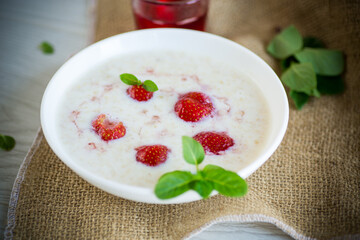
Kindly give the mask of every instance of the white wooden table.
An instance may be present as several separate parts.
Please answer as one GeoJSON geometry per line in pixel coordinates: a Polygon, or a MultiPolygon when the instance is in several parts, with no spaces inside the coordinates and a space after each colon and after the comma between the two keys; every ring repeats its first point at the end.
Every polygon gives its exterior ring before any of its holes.
{"type": "MultiPolygon", "coordinates": [[[[13,136],[17,142],[16,147],[10,152],[0,151],[0,240],[3,236],[3,232],[6,224],[8,204],[13,183],[19,168],[33,140],[40,125],[39,115],[41,98],[47,83],[58,68],[72,55],[91,43],[94,17],[93,13],[95,0],[61,0],[0,0],[0,124],[0,133],[13,136]],[[36,48],[43,41],[50,41],[55,47],[55,55],[45,55],[36,48]]],[[[289,236],[271,224],[263,223],[242,224],[234,223],[224,223],[214,225],[191,239],[291,239],[289,236]]]]}

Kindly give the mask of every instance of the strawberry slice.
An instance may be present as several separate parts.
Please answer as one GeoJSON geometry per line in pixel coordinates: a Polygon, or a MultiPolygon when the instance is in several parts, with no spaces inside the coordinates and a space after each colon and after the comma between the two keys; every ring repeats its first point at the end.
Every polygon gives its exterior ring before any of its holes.
{"type": "Polygon", "coordinates": [[[126,133],[126,129],[123,124],[122,122],[111,121],[105,114],[100,114],[92,123],[93,130],[103,139],[101,140],[107,141],[114,140],[123,137],[126,133]]]}
{"type": "Polygon", "coordinates": [[[191,98],[196,100],[200,103],[204,105],[212,108],[213,106],[211,101],[209,97],[203,93],[199,92],[190,92],[181,96],[180,98],[191,98]]]}
{"type": "Polygon", "coordinates": [[[163,163],[167,160],[167,156],[170,151],[166,146],[162,145],[148,145],[146,146],[142,146],[135,149],[137,151],[136,158],[137,161],[142,163],[148,166],[157,166],[163,163]]]}
{"type": "Polygon", "coordinates": [[[212,103],[209,97],[203,93],[199,92],[190,92],[180,96],[174,107],[174,111],[179,117],[185,121],[190,122],[197,122],[210,115],[212,112],[214,108],[212,103]]]}
{"type": "Polygon", "coordinates": [[[152,92],[145,90],[143,86],[141,85],[133,85],[127,89],[127,94],[132,98],[135,100],[140,101],[147,101],[153,97],[153,92],[152,92]]]}
{"type": "Polygon", "coordinates": [[[234,142],[232,138],[228,136],[225,132],[201,132],[192,137],[197,141],[203,146],[205,153],[211,153],[216,155],[220,155],[221,153],[229,148],[234,145],[234,142]]]}

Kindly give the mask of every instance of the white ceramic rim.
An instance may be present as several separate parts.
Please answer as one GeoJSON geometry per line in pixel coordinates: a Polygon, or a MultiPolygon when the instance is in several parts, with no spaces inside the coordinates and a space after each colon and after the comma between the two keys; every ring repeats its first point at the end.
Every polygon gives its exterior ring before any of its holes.
{"type": "MultiPolygon", "coordinates": [[[[275,73],[262,59],[252,52],[244,47],[234,42],[222,37],[212,34],[193,30],[183,29],[162,28],[160,29],[148,29],[129,32],[113,36],[93,44],[82,50],[67,61],[54,75],[48,84],[43,96],[41,104],[41,111],[40,115],[42,128],[46,139],[49,145],[57,156],[71,169],[85,180],[101,189],[114,195],[136,201],[159,204],[165,204],[182,203],[194,201],[201,199],[197,193],[193,191],[189,191],[175,198],[167,200],[161,200],[156,197],[152,189],[127,185],[101,178],[82,168],[69,158],[61,149],[57,140],[51,132],[51,124],[48,113],[50,108],[52,107],[51,102],[52,94],[57,91],[56,86],[60,80],[62,75],[68,68],[91,50],[101,48],[103,45],[110,44],[124,38],[137,36],[142,37],[149,35],[153,36],[156,35],[160,40],[159,36],[176,36],[174,38],[181,36],[190,36],[202,39],[216,42],[223,46],[229,47],[241,52],[246,55],[258,64],[259,69],[266,71],[270,79],[274,79],[272,85],[277,91],[277,96],[279,99],[279,111],[282,115],[280,122],[281,127],[271,144],[263,154],[256,160],[249,165],[238,172],[241,177],[246,178],[261,166],[275,151],[280,144],[285,134],[288,122],[289,114],[289,109],[287,97],[285,91],[281,82],[275,73]]],[[[212,195],[216,195],[215,191],[212,195]]]]}

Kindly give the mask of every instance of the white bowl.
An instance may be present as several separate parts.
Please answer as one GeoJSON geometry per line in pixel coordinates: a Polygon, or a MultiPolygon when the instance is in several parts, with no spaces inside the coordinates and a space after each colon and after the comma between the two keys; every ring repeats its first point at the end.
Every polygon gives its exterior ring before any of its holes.
{"type": "Polygon", "coordinates": [[[131,186],[108,180],[95,175],[78,165],[70,153],[66,152],[61,143],[56,124],[57,111],[63,94],[74,81],[98,63],[115,56],[146,50],[176,50],[197,53],[195,54],[207,55],[234,65],[241,71],[246,73],[260,88],[268,103],[270,109],[271,125],[270,133],[265,148],[258,158],[237,173],[242,177],[246,178],[262,165],[273,153],[279,145],[285,133],[287,126],[289,109],[286,94],[280,80],[271,68],[260,58],[249,50],[234,42],[215,35],[203,32],[181,29],[147,29],[117,35],[98,42],[86,48],[71,58],[58,70],[49,83],[43,97],[41,107],[41,123],[44,134],[50,146],[57,156],[69,167],[88,182],[109,193],[131,200],[142,202],[162,204],[190,202],[201,199],[195,191],[190,191],[175,198],[167,200],[160,200],[153,194],[153,189],[131,186]]]}

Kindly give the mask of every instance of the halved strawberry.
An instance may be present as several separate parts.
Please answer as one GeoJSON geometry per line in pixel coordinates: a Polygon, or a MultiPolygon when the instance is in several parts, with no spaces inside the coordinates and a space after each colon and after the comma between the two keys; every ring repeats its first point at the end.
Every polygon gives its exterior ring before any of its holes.
{"type": "Polygon", "coordinates": [[[135,100],[140,101],[147,101],[153,97],[153,92],[152,92],[145,90],[143,86],[141,85],[133,85],[127,89],[127,94],[132,98],[135,100]]]}
{"type": "Polygon", "coordinates": [[[185,121],[190,122],[197,122],[211,114],[214,108],[212,103],[209,97],[203,93],[199,92],[190,92],[180,96],[174,107],[174,111],[179,117],[185,121]]]}
{"type": "Polygon", "coordinates": [[[232,138],[228,136],[225,132],[201,132],[197,134],[196,134],[193,138],[200,143],[203,147],[205,151],[205,153],[211,153],[216,155],[220,155],[221,153],[229,148],[234,145],[234,142],[232,138]]]}
{"type": "Polygon", "coordinates": [[[167,160],[167,156],[170,151],[166,146],[162,145],[144,145],[146,146],[142,146],[135,149],[137,151],[136,158],[137,161],[142,163],[148,166],[157,166],[163,163],[167,160]]]}
{"type": "Polygon", "coordinates": [[[199,92],[190,92],[180,96],[180,98],[191,98],[196,100],[200,103],[204,105],[212,108],[213,106],[211,101],[209,97],[203,93],[199,92]]]}
{"type": "Polygon", "coordinates": [[[126,133],[126,129],[123,124],[122,122],[113,121],[108,118],[105,114],[101,114],[97,116],[97,118],[92,122],[92,126],[94,130],[104,141],[108,141],[117,139],[123,137],[126,133]]]}

